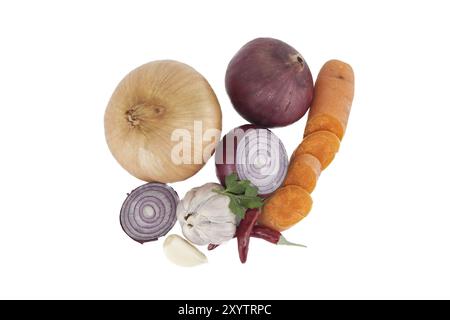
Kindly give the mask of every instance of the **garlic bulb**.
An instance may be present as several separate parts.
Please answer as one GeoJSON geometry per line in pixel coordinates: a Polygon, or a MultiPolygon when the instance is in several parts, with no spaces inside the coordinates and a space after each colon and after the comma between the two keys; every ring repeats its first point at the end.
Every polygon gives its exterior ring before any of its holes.
{"type": "Polygon", "coordinates": [[[220,244],[233,238],[236,231],[237,220],[236,216],[229,208],[229,203],[230,199],[225,195],[219,194],[213,190],[224,190],[221,185],[214,183],[208,183],[200,187],[194,188],[188,192],[178,205],[177,210],[177,218],[181,226],[183,234],[188,240],[197,245],[220,244]]]}

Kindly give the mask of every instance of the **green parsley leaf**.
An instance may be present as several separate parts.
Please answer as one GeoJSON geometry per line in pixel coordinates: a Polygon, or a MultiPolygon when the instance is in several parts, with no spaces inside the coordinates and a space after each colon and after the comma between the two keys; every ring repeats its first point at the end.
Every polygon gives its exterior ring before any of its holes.
{"type": "Polygon", "coordinates": [[[229,187],[227,187],[226,191],[234,194],[237,195],[245,193],[246,188],[245,187],[244,185],[240,183],[240,181],[229,187]]]}
{"type": "Polygon", "coordinates": [[[247,208],[251,209],[258,208],[262,207],[263,203],[262,199],[261,199],[258,197],[255,197],[251,198],[241,198],[239,202],[241,205],[247,208]]]}
{"type": "Polygon", "coordinates": [[[252,197],[256,197],[258,193],[258,191],[257,187],[256,187],[252,185],[251,185],[247,187],[245,191],[245,196],[252,197]]]}
{"type": "Polygon", "coordinates": [[[263,199],[258,196],[258,188],[250,183],[250,181],[246,180],[239,180],[236,173],[232,173],[225,178],[225,183],[226,187],[225,190],[215,190],[215,192],[228,196],[230,199],[229,208],[235,215],[241,219],[243,219],[247,210],[247,209],[251,209],[263,207],[263,199]]]}
{"type": "Polygon", "coordinates": [[[235,197],[230,197],[230,201],[229,206],[230,209],[235,215],[241,219],[243,219],[245,215],[246,209],[240,205],[240,204],[235,197]]]}
{"type": "Polygon", "coordinates": [[[225,185],[227,189],[230,188],[234,187],[237,183],[238,178],[237,173],[233,173],[225,177],[225,185]]]}

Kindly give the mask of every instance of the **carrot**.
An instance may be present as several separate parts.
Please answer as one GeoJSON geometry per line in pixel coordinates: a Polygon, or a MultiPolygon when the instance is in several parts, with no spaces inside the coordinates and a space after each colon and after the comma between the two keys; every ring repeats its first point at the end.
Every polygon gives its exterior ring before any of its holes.
{"type": "Polygon", "coordinates": [[[271,228],[280,232],[289,228],[307,216],[312,207],[312,199],[308,192],[296,185],[287,185],[277,190],[271,197],[266,200],[261,214],[258,220],[258,223],[264,226],[271,228]]]}
{"type": "Polygon", "coordinates": [[[347,125],[354,93],[354,75],[351,67],[346,63],[336,60],[331,60],[324,65],[319,73],[316,83],[313,101],[310,109],[303,140],[293,154],[283,186],[267,199],[257,223],[278,231],[286,230],[307,216],[312,207],[312,199],[310,194],[314,189],[320,174],[331,162],[339,150],[340,142],[344,135],[347,125]]]}
{"type": "Polygon", "coordinates": [[[307,136],[297,148],[294,154],[296,156],[303,154],[309,154],[313,156],[319,160],[321,164],[322,171],[329,165],[334,158],[339,149],[340,141],[338,137],[334,134],[328,131],[317,131],[307,136]]]}
{"type": "Polygon", "coordinates": [[[299,186],[308,192],[312,193],[315,187],[321,172],[321,164],[319,160],[315,157],[309,154],[299,154],[298,156],[294,156],[291,161],[289,166],[285,180],[283,185],[295,185],[299,186]]]}
{"type": "Polygon", "coordinates": [[[306,137],[312,133],[323,130],[333,132],[341,141],[346,129],[349,116],[354,95],[354,74],[351,66],[338,60],[331,60],[326,63],[320,71],[316,81],[313,101],[310,108],[304,135],[306,137]]]}

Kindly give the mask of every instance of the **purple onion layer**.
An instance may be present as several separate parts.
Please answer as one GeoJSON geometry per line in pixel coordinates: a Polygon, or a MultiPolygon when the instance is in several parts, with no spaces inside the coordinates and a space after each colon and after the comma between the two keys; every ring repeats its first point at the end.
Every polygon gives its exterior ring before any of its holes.
{"type": "Polygon", "coordinates": [[[176,210],[179,200],[177,193],[171,187],[161,183],[147,183],[132,191],[128,196],[122,206],[120,214],[120,223],[125,233],[131,238],[139,243],[143,243],[155,240],[162,236],[166,235],[172,228],[176,222],[176,210]]]}

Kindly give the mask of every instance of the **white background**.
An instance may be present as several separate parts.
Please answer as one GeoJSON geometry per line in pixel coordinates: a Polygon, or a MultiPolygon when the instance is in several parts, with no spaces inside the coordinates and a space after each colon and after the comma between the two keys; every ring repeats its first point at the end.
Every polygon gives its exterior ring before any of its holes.
{"type": "MultiPolygon", "coordinates": [[[[169,298],[192,299],[217,298],[450,298],[449,126],[450,108],[448,95],[450,70],[448,36],[450,25],[446,1],[309,1],[222,1],[1,1],[0,14],[0,298],[169,298]],[[259,36],[271,36],[288,42],[303,54],[315,76],[327,59],[337,58],[352,64],[356,75],[356,94],[346,136],[336,159],[323,174],[313,195],[315,203],[311,215],[285,234],[292,240],[307,244],[309,249],[274,246],[258,240],[252,241],[247,264],[240,265],[235,242],[231,242],[208,255],[210,264],[187,270],[170,264],[163,255],[161,241],[141,246],[130,240],[120,228],[118,214],[126,193],[143,183],[130,175],[117,164],[106,146],[103,129],[104,109],[115,86],[128,71],[148,61],[169,58],[191,64],[208,79],[218,95],[224,115],[223,132],[246,122],[233,110],[224,88],[224,76],[227,64],[235,52],[248,41],[259,36]]],[[[214,165],[211,160],[194,178],[172,185],[182,197],[190,188],[215,180],[214,165]]],[[[274,130],[290,153],[301,141],[305,119],[291,126],[274,130]]]]}

